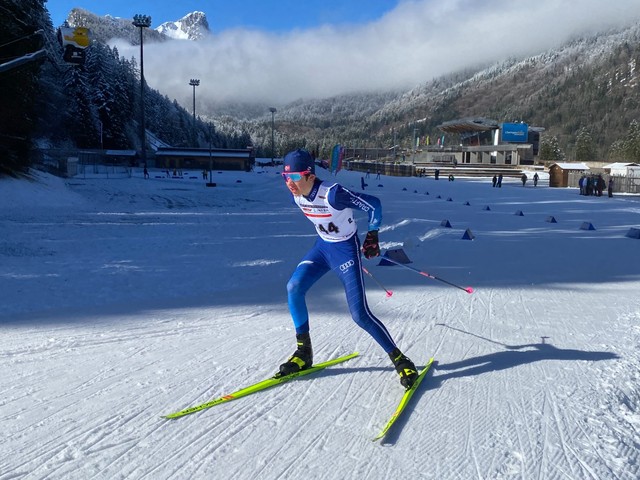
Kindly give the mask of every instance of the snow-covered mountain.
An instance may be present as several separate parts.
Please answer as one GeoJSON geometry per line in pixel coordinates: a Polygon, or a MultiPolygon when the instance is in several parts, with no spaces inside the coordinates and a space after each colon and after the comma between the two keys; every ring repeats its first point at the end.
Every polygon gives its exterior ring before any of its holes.
{"type": "Polygon", "coordinates": [[[211,33],[208,24],[205,12],[195,11],[185,16],[179,20],[171,22],[165,22],[155,29],[160,33],[174,39],[189,40],[198,40],[211,33]]]}
{"type": "MultiPolygon", "coordinates": [[[[124,38],[133,45],[138,44],[139,30],[131,24],[131,19],[126,19],[110,16],[112,15],[99,16],[81,8],[73,8],[67,18],[67,23],[71,26],[84,26],[89,28],[92,32],[94,39],[102,43],[106,43],[113,38],[124,38]]],[[[195,11],[174,22],[166,22],[154,29],[146,29],[145,36],[145,42],[159,42],[171,39],[192,40],[198,40],[211,33],[205,13],[199,11],[195,11]]]]}
{"type": "MultiPolygon", "coordinates": [[[[80,26],[89,28],[92,34],[94,40],[100,43],[107,44],[110,40],[115,38],[124,39],[132,45],[139,45],[139,29],[132,25],[132,19],[116,17],[109,15],[103,16],[99,16],[87,10],[80,8],[74,8],[70,12],[66,20],[67,24],[72,27],[80,26]]],[[[170,38],[152,29],[145,29],[144,35],[145,43],[150,42],[163,42],[170,38]]]]}

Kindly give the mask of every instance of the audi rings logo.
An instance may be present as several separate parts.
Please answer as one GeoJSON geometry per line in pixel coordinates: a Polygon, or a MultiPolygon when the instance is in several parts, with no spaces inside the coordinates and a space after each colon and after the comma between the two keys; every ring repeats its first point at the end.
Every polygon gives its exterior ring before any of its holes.
{"type": "Polygon", "coordinates": [[[341,272],[344,272],[354,265],[354,260],[349,260],[348,262],[341,264],[339,268],[340,268],[341,272]]]}

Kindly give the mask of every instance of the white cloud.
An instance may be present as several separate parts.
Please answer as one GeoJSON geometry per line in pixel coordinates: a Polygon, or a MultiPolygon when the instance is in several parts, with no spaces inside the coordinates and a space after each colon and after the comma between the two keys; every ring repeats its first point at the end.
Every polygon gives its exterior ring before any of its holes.
{"type": "MultiPolygon", "coordinates": [[[[633,0],[606,1],[602,0],[539,0],[535,2],[500,0],[408,0],[376,22],[351,28],[330,26],[280,35],[239,29],[215,33],[208,39],[198,42],[178,41],[145,45],[145,77],[149,85],[189,107],[191,100],[190,78],[200,78],[201,84],[196,91],[198,100],[223,101],[255,101],[278,105],[300,98],[324,97],[348,92],[387,89],[396,87],[409,88],[438,76],[478,63],[505,59],[510,56],[538,53],[560,44],[575,35],[629,23],[640,18],[640,2],[633,0]]],[[[138,56],[137,47],[117,46],[125,57],[138,56]]]]}

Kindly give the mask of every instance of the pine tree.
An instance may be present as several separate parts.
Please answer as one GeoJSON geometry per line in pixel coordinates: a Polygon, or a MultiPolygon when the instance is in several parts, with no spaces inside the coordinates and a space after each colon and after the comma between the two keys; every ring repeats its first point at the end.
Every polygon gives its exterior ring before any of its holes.
{"type": "Polygon", "coordinates": [[[625,143],[623,139],[614,141],[609,150],[609,159],[613,161],[624,161],[626,157],[625,148],[625,143]]]}
{"type": "MultiPolygon", "coordinates": [[[[40,63],[31,62],[11,69],[0,74],[0,90],[2,97],[2,108],[0,108],[0,173],[9,173],[26,170],[30,163],[29,153],[31,146],[31,139],[37,114],[35,108],[39,85],[40,63]]],[[[3,62],[15,59],[36,51],[41,47],[42,38],[33,34],[42,26],[51,28],[51,21],[45,9],[43,0],[4,0],[0,12],[0,57],[3,62]]]]}
{"type": "Polygon", "coordinates": [[[625,142],[625,153],[627,157],[627,161],[632,162],[640,162],[640,124],[635,119],[631,121],[625,142]]]}
{"type": "Polygon", "coordinates": [[[541,160],[549,162],[562,162],[565,158],[565,154],[561,149],[559,145],[558,138],[554,136],[549,139],[545,137],[541,140],[540,149],[539,155],[541,160]]]}
{"type": "Polygon", "coordinates": [[[69,133],[70,137],[79,148],[99,148],[99,127],[97,110],[93,105],[91,99],[91,93],[89,85],[89,80],[86,68],[81,65],[68,69],[65,79],[65,90],[67,94],[67,108],[65,112],[65,124],[69,133]]]}
{"type": "Polygon", "coordinates": [[[575,160],[582,162],[592,161],[596,160],[596,149],[595,144],[592,138],[590,133],[586,127],[583,127],[579,132],[576,140],[575,155],[575,160]]]}

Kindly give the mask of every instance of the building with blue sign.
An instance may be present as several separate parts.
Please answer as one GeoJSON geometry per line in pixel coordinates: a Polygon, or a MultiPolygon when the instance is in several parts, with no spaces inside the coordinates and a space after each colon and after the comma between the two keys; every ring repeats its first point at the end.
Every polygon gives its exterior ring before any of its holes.
{"type": "Polygon", "coordinates": [[[545,128],[528,126],[525,122],[502,123],[482,117],[469,117],[445,122],[437,127],[445,134],[441,142],[437,145],[428,146],[426,154],[421,156],[421,160],[427,163],[451,163],[459,165],[508,166],[533,165],[538,153],[540,134],[545,128]]]}

